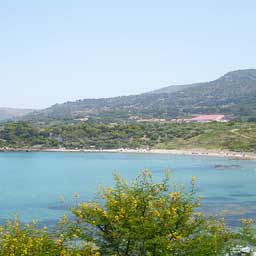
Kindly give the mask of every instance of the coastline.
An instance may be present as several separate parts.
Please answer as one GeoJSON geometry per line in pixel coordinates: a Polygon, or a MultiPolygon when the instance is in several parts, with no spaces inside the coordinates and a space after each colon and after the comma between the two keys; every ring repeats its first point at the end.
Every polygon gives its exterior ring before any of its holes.
{"type": "Polygon", "coordinates": [[[0,152],[73,152],[96,153],[124,153],[147,154],[160,154],[181,155],[202,156],[223,157],[232,159],[245,160],[256,160],[256,153],[246,152],[237,152],[225,150],[217,150],[195,149],[149,149],[151,150],[145,149],[128,149],[124,148],[114,149],[78,149],[56,148],[44,148],[40,149],[34,148],[0,148],[0,152]]]}

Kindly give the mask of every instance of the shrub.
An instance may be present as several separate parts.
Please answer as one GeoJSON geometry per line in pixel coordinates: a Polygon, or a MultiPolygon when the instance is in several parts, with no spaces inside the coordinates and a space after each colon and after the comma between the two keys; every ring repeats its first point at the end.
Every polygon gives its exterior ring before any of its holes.
{"type": "Polygon", "coordinates": [[[76,235],[82,239],[94,240],[101,251],[102,255],[118,255],[122,256],[135,255],[180,255],[201,256],[210,255],[220,255],[228,249],[230,235],[223,222],[217,221],[213,219],[208,219],[196,211],[199,203],[194,194],[194,179],[192,179],[191,189],[188,193],[183,189],[176,186],[169,187],[169,175],[161,183],[153,183],[151,174],[145,171],[134,181],[129,184],[119,176],[115,176],[115,187],[104,189],[101,193],[102,202],[88,202],[82,203],[76,208],[72,210],[76,217],[78,231],[76,235]]]}
{"type": "Polygon", "coordinates": [[[81,247],[73,247],[68,244],[65,236],[62,234],[57,235],[57,234],[49,232],[46,228],[37,228],[35,223],[30,224],[22,225],[16,217],[13,221],[7,221],[5,225],[0,227],[0,256],[98,256],[99,254],[97,248],[91,244],[85,243],[81,243],[81,247]]]}

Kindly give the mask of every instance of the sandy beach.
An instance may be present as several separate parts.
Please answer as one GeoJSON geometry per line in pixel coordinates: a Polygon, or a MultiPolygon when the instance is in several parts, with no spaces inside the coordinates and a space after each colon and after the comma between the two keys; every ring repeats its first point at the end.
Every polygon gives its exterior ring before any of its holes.
{"type": "Polygon", "coordinates": [[[235,152],[224,150],[216,150],[194,149],[175,149],[171,150],[167,149],[149,149],[151,150],[143,149],[128,149],[124,148],[114,149],[78,149],[56,148],[45,148],[41,149],[29,148],[2,148],[0,151],[3,152],[70,152],[105,153],[122,153],[155,154],[159,154],[182,155],[205,156],[220,157],[224,157],[232,159],[252,160],[256,160],[256,153],[246,152],[235,152]]]}

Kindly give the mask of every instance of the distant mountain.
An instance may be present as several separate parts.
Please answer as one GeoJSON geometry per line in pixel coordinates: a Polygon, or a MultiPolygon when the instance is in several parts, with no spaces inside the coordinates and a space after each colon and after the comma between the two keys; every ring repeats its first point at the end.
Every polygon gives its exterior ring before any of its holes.
{"type": "Polygon", "coordinates": [[[9,108],[0,108],[0,121],[9,120],[14,120],[21,117],[26,115],[34,111],[35,110],[29,109],[25,109],[9,108]]]}
{"type": "Polygon", "coordinates": [[[61,104],[57,104],[49,108],[29,114],[26,118],[37,120],[70,120],[76,118],[88,117],[92,120],[97,121],[119,121],[131,119],[136,117],[151,118],[172,118],[197,114],[202,114],[219,113],[229,115],[238,118],[247,119],[252,117],[256,117],[256,69],[249,69],[230,72],[219,78],[213,81],[195,84],[166,87],[158,90],[138,95],[124,96],[120,97],[96,99],[86,99],[73,102],[68,102],[61,104]]]}
{"type": "Polygon", "coordinates": [[[166,87],[152,91],[147,93],[148,94],[163,94],[167,93],[168,94],[183,90],[189,88],[199,86],[203,84],[204,83],[194,83],[196,84],[180,85],[174,85],[166,87]]]}

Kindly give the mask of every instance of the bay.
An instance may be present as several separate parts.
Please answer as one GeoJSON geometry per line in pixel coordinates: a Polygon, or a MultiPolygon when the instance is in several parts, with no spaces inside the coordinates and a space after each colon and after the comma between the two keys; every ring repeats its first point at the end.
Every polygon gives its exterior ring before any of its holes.
{"type": "Polygon", "coordinates": [[[29,222],[35,219],[45,224],[55,223],[64,214],[69,214],[69,208],[76,204],[75,194],[79,193],[81,201],[95,199],[95,192],[102,186],[113,186],[113,173],[116,173],[129,180],[133,179],[144,169],[149,169],[154,175],[154,180],[159,181],[163,176],[165,170],[171,170],[172,176],[171,182],[182,184],[189,188],[191,176],[196,176],[197,195],[203,198],[201,210],[208,214],[220,214],[222,210],[227,210],[226,216],[228,224],[237,225],[242,217],[256,217],[256,161],[232,160],[227,158],[203,156],[190,156],[159,154],[106,153],[83,153],[53,152],[49,153],[41,152],[1,152],[0,157],[0,222],[3,222],[17,214],[22,222],[29,222]]]}

